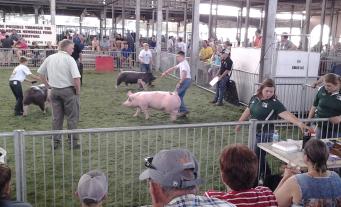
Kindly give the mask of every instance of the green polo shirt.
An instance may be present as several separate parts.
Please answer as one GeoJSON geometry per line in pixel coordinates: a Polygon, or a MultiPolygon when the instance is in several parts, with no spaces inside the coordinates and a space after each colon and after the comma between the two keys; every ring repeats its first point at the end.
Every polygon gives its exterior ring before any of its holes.
{"type": "Polygon", "coordinates": [[[318,118],[328,118],[341,115],[341,91],[331,94],[327,92],[324,86],[322,86],[318,91],[315,98],[313,105],[317,109],[316,113],[318,118]]]}
{"type": "MultiPolygon", "coordinates": [[[[262,121],[266,119],[272,111],[274,111],[268,120],[274,120],[278,119],[278,115],[286,110],[285,106],[278,100],[275,98],[268,99],[266,100],[262,100],[255,95],[251,99],[248,106],[250,110],[251,116],[252,119],[256,119],[262,121]]],[[[259,131],[263,130],[264,132],[273,130],[274,128],[273,124],[270,124],[265,127],[261,125],[256,126],[258,131],[259,131]]]]}

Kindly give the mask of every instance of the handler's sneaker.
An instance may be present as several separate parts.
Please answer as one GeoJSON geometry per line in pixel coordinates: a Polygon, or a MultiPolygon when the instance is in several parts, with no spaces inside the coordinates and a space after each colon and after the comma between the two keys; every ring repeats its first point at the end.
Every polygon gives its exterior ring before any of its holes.
{"type": "Polygon", "coordinates": [[[218,106],[223,106],[223,103],[221,102],[219,102],[214,105],[218,106]]]}
{"type": "Polygon", "coordinates": [[[187,111],[184,111],[186,112],[182,112],[178,113],[178,117],[181,118],[182,117],[186,117],[188,113],[189,114],[191,112],[187,111]]]}

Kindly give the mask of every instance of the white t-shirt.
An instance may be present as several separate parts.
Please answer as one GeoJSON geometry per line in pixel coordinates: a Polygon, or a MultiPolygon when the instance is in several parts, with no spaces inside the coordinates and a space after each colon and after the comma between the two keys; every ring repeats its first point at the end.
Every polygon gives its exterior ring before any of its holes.
{"type": "Polygon", "coordinates": [[[11,81],[14,80],[22,82],[25,80],[27,75],[31,75],[32,74],[30,70],[27,66],[21,64],[16,67],[15,68],[12,73],[9,80],[11,81]]]}
{"type": "Polygon", "coordinates": [[[186,77],[184,78],[188,78],[191,79],[191,73],[189,64],[187,60],[185,60],[181,62],[175,67],[178,68],[179,68],[180,72],[180,77],[182,80],[182,72],[185,71],[186,71],[186,77]]]}
{"type": "Polygon", "coordinates": [[[167,48],[172,48],[174,43],[173,44],[173,40],[172,39],[168,39],[167,46],[167,48]]]}
{"type": "Polygon", "coordinates": [[[183,51],[186,55],[187,48],[187,44],[183,42],[178,42],[177,45],[178,50],[181,51],[183,51]]]}
{"type": "Polygon", "coordinates": [[[143,49],[143,50],[140,51],[139,58],[143,60],[142,64],[150,64],[150,63],[152,59],[152,54],[150,50],[147,50],[147,51],[143,49]]]}

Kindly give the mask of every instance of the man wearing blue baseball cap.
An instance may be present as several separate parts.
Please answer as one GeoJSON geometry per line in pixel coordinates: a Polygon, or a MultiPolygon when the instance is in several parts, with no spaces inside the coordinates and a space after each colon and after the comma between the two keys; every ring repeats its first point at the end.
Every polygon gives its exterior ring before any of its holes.
{"type": "Polygon", "coordinates": [[[162,150],[153,157],[145,158],[145,165],[148,169],[141,173],[139,180],[148,180],[149,186],[149,190],[152,200],[152,207],[196,207],[200,206],[211,207],[231,207],[235,205],[217,199],[196,195],[198,189],[198,185],[202,184],[203,180],[199,176],[199,164],[195,157],[186,149],[174,149],[170,150],[162,150]]]}

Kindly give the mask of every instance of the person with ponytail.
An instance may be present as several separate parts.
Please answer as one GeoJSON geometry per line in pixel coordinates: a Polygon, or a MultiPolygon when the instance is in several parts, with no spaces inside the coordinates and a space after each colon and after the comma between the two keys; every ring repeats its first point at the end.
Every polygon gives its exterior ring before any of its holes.
{"type": "Polygon", "coordinates": [[[317,125],[316,137],[324,139],[327,138],[337,138],[341,136],[341,77],[332,73],[328,73],[323,78],[324,82],[324,86],[320,87],[315,97],[313,105],[310,110],[308,118],[315,118],[313,117],[322,118],[328,118],[330,121],[318,122],[317,125]]]}
{"type": "Polygon", "coordinates": [[[308,171],[305,173],[297,174],[296,170],[286,168],[283,178],[275,191],[275,194],[279,207],[286,207],[290,206],[294,207],[303,206],[319,206],[332,207],[341,206],[341,179],[337,173],[327,170],[327,163],[329,155],[329,151],[328,148],[324,142],[318,139],[311,139],[305,145],[303,158],[304,162],[307,166],[308,171]]]}

